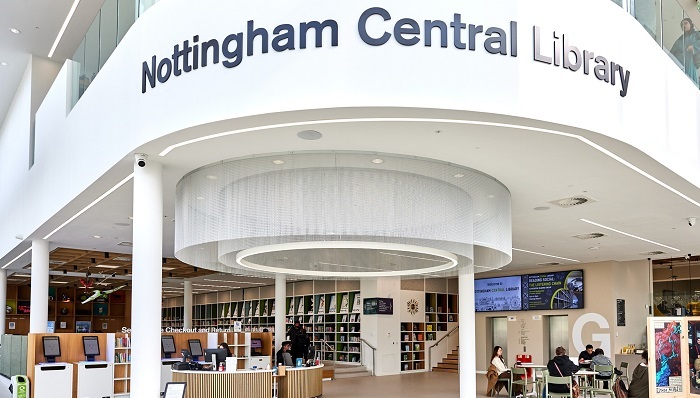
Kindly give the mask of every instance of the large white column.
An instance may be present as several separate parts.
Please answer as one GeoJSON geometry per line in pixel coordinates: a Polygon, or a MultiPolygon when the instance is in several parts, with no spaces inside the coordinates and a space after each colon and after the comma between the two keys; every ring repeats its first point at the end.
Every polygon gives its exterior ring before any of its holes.
{"type": "Polygon", "coordinates": [[[5,269],[0,269],[0,335],[4,335],[6,332],[6,311],[2,310],[2,309],[6,308],[7,288],[7,273],[5,269]]]}
{"type": "Polygon", "coordinates": [[[286,274],[276,274],[275,279],[275,352],[281,347],[281,343],[286,339],[285,311],[286,307],[286,274]]]}
{"type": "Polygon", "coordinates": [[[132,329],[131,397],[158,397],[160,392],[160,342],[162,283],[162,245],[163,209],[162,165],[150,160],[145,160],[142,168],[139,161],[145,157],[137,155],[134,167],[133,192],[133,248],[132,329]]]}
{"type": "Polygon", "coordinates": [[[184,317],[183,328],[186,329],[192,329],[192,306],[193,296],[192,281],[184,281],[184,298],[183,305],[184,307],[183,312],[184,317]]]}
{"type": "Polygon", "coordinates": [[[460,398],[476,397],[476,366],[475,351],[472,347],[476,347],[475,328],[474,276],[472,267],[460,271],[458,278],[459,304],[459,359],[460,398]]]}
{"type": "Polygon", "coordinates": [[[47,333],[48,309],[49,270],[49,245],[47,240],[36,239],[32,241],[31,270],[31,300],[30,323],[30,333],[47,333]]]}

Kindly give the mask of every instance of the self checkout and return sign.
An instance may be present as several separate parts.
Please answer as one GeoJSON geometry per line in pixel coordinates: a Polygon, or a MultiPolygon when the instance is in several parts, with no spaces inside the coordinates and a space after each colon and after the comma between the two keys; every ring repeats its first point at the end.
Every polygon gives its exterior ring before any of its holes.
{"type": "MultiPolygon", "coordinates": [[[[153,56],[142,64],[142,93],[174,78],[209,66],[238,67],[246,57],[251,57],[258,53],[278,52],[302,50],[312,46],[318,48],[339,46],[339,27],[337,21],[329,19],[321,22],[315,20],[296,24],[281,24],[271,29],[257,26],[253,20],[248,21],[245,30],[219,38],[205,38],[195,35],[192,39],[174,45],[172,54],[153,56]]],[[[387,9],[372,6],[359,16],[357,23],[357,33],[363,42],[372,46],[381,46],[393,41],[407,47],[421,45],[428,47],[436,46],[464,51],[484,51],[494,55],[517,57],[519,53],[518,38],[518,23],[512,20],[507,27],[475,25],[464,22],[461,14],[455,13],[451,21],[435,20],[418,21],[410,18],[396,19],[387,9]]],[[[570,43],[567,35],[554,31],[543,32],[536,24],[531,30],[532,47],[530,53],[535,61],[586,75],[618,88],[621,98],[627,95],[631,73],[621,65],[589,50],[582,50],[570,43]]]]}

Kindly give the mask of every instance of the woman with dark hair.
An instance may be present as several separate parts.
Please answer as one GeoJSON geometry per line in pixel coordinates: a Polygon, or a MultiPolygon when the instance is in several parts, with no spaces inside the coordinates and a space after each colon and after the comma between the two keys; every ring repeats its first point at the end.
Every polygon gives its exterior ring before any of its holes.
{"type": "Polygon", "coordinates": [[[681,22],[680,26],[683,32],[683,33],[675,42],[670,51],[679,61],[684,67],[686,75],[690,77],[697,86],[698,80],[697,68],[694,62],[694,54],[700,54],[700,34],[696,29],[691,19],[689,18],[684,18],[681,22]]]}
{"type": "Polygon", "coordinates": [[[509,368],[508,368],[502,355],[503,351],[501,346],[495,346],[492,353],[491,360],[486,376],[488,380],[486,396],[495,396],[503,387],[508,387],[509,380],[511,376],[509,368]]]}
{"type": "Polygon", "coordinates": [[[227,354],[227,357],[232,357],[232,353],[227,343],[225,342],[221,342],[218,347],[219,349],[223,349],[226,350],[227,354]]]}
{"type": "Polygon", "coordinates": [[[628,391],[628,398],[648,398],[649,396],[648,364],[648,351],[645,350],[641,355],[643,360],[634,370],[631,383],[630,383],[628,391]]]}

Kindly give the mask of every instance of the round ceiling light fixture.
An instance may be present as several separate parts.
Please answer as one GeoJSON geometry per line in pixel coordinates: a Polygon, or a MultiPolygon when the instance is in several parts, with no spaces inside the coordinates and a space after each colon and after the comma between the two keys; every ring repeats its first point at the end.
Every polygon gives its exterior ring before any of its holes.
{"type": "Polygon", "coordinates": [[[327,152],[316,151],[266,155],[235,159],[206,166],[189,173],[178,182],[176,194],[175,256],[185,263],[215,271],[267,277],[280,273],[316,279],[354,279],[362,277],[425,275],[432,276],[453,276],[461,272],[479,272],[500,268],[509,263],[512,257],[510,193],[500,182],[480,172],[461,166],[439,161],[391,154],[363,152],[327,152]],[[220,176],[217,184],[206,183],[207,174],[220,176]],[[382,160],[382,167],[367,167],[376,160],[382,160]],[[286,165],[283,169],[273,161],[283,159],[286,165]],[[457,174],[464,174],[463,178],[452,178],[457,174]]]}
{"type": "Polygon", "coordinates": [[[21,34],[21,31],[19,29],[13,28],[9,28],[10,32],[14,34],[21,34]]]}

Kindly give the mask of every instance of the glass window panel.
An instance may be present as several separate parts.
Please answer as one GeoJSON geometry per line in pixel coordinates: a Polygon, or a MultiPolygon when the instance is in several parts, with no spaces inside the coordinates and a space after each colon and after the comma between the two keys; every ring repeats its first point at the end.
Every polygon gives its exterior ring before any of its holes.
{"type": "Polygon", "coordinates": [[[117,37],[117,43],[119,43],[129,29],[134,23],[136,18],[136,2],[139,0],[118,0],[117,37]]]}
{"type": "Polygon", "coordinates": [[[117,46],[117,0],[106,0],[100,12],[100,33],[99,37],[100,41],[99,64],[100,70],[117,46]]]}
{"type": "Polygon", "coordinates": [[[85,66],[86,88],[94,79],[99,69],[99,54],[100,50],[99,45],[99,23],[100,19],[98,12],[98,16],[88,30],[85,39],[85,66]]]}

